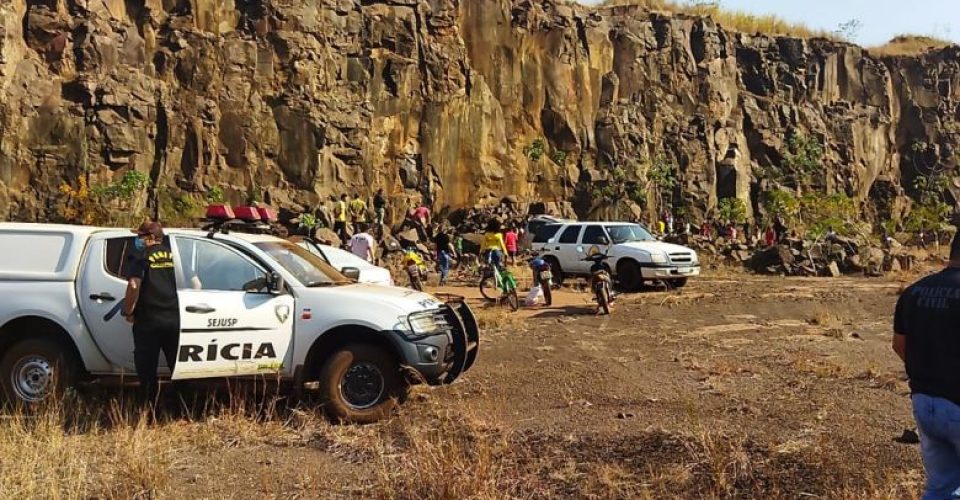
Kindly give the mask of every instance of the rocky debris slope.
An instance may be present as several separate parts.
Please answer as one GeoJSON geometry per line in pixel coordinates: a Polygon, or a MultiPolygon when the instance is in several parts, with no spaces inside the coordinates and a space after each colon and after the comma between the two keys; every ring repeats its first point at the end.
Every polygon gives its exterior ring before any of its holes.
{"type": "Polygon", "coordinates": [[[652,212],[662,194],[650,185],[650,170],[672,165],[678,184],[671,194],[693,217],[715,207],[719,198],[740,197],[751,214],[783,165],[786,136],[797,130],[824,143],[824,165],[801,188],[846,193],[862,202],[868,217],[901,217],[911,204],[905,196],[926,165],[955,166],[960,133],[960,48],[951,47],[914,58],[877,58],[848,43],[733,33],[707,19],[648,12],[635,7],[592,9],[549,0],[10,0],[0,3],[0,219],[58,220],[58,193],[62,185],[110,183],[132,169],[148,175],[152,184],[145,203],[166,218],[218,187],[233,203],[251,196],[280,206],[311,207],[342,191],[369,194],[379,186],[388,191],[393,221],[411,201],[423,198],[437,206],[459,208],[499,202],[504,196],[555,203],[582,216],[601,215],[609,197],[628,197],[635,216],[644,201],[652,212]]]}
{"type": "Polygon", "coordinates": [[[928,257],[937,253],[929,254],[920,249],[905,247],[893,239],[886,246],[863,244],[852,239],[839,237],[830,242],[819,240],[786,239],[779,244],[768,247],[762,244],[748,245],[739,241],[712,240],[696,236],[679,238],[679,242],[687,244],[712,261],[720,261],[731,265],[740,266],[760,274],[794,276],[815,276],[838,277],[844,275],[882,276],[886,273],[912,269],[919,255],[928,257]]]}

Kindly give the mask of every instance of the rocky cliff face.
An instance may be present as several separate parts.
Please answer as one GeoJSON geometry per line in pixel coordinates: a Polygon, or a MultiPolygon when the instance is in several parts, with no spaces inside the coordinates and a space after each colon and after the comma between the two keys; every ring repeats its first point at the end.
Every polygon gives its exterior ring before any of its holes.
{"type": "Polygon", "coordinates": [[[766,174],[782,167],[788,135],[800,132],[824,144],[824,167],[805,186],[853,195],[871,215],[898,216],[910,207],[904,189],[929,165],[955,166],[960,135],[960,51],[955,47],[915,58],[879,59],[848,43],[731,33],[707,19],[652,13],[629,7],[596,10],[545,0],[10,0],[0,5],[0,219],[55,220],[58,188],[85,176],[91,184],[107,183],[133,168],[153,180],[149,203],[163,212],[168,197],[197,197],[218,185],[235,202],[255,191],[275,205],[312,206],[341,191],[368,193],[383,186],[396,207],[425,196],[438,206],[455,208],[498,201],[505,196],[568,203],[584,216],[605,203],[595,186],[626,182],[646,191],[650,168],[671,165],[679,182],[673,199],[698,215],[715,207],[719,198],[738,197],[756,210],[760,193],[775,184],[766,174]]]}

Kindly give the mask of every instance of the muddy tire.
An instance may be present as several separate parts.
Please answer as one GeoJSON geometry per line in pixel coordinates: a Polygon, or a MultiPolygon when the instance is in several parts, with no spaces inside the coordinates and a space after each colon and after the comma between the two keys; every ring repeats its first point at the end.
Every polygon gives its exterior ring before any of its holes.
{"type": "Polygon", "coordinates": [[[608,290],[605,286],[599,293],[597,298],[599,306],[605,315],[610,315],[610,295],[608,290]]]}
{"type": "Polygon", "coordinates": [[[626,291],[637,291],[641,288],[643,281],[641,269],[637,263],[632,261],[621,261],[617,266],[617,278],[622,289],[626,291]]]}
{"type": "Polygon", "coordinates": [[[406,394],[407,387],[402,378],[399,365],[394,356],[381,347],[365,344],[351,344],[342,348],[329,357],[321,368],[319,373],[320,393],[324,411],[332,421],[344,423],[371,423],[389,417],[406,394]]]}
{"type": "Polygon", "coordinates": [[[688,284],[688,280],[687,278],[683,278],[681,279],[673,280],[670,282],[670,286],[676,289],[683,288],[688,284]]]}
{"type": "Polygon", "coordinates": [[[60,397],[75,386],[78,376],[78,364],[71,353],[60,343],[54,340],[42,338],[22,340],[11,346],[0,359],[0,388],[5,404],[18,408],[34,407],[53,397],[60,397]]]}
{"type": "Polygon", "coordinates": [[[506,294],[505,299],[512,311],[517,311],[519,308],[519,301],[518,294],[516,289],[512,289],[506,294]]]}
{"type": "Polygon", "coordinates": [[[495,277],[491,276],[487,276],[481,280],[479,287],[481,295],[488,301],[497,301],[500,296],[500,291],[496,285],[495,277]]]}
{"type": "Polygon", "coordinates": [[[418,278],[416,278],[410,277],[410,287],[415,290],[418,291],[423,291],[422,281],[418,278]]]}

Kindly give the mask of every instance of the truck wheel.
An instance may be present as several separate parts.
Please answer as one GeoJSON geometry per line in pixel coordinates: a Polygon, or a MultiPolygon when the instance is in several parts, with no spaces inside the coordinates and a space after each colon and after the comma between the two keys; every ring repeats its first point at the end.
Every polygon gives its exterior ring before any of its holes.
{"type": "Polygon", "coordinates": [[[556,288],[562,286],[564,279],[564,275],[561,267],[559,262],[556,258],[552,257],[548,257],[544,259],[550,266],[552,277],[552,285],[556,288]]]}
{"type": "Polygon", "coordinates": [[[41,338],[20,341],[7,350],[0,361],[0,385],[6,403],[19,407],[37,405],[51,396],[61,395],[75,384],[77,375],[76,365],[71,356],[58,342],[41,338]]]}
{"type": "Polygon", "coordinates": [[[617,278],[622,288],[626,291],[638,291],[642,285],[642,275],[640,267],[637,263],[630,261],[621,261],[617,266],[617,278]]]}
{"type": "Polygon", "coordinates": [[[670,283],[673,288],[682,288],[686,286],[688,282],[688,278],[684,278],[680,279],[674,280],[670,283]]]}
{"type": "Polygon", "coordinates": [[[402,380],[398,363],[392,355],[380,347],[366,344],[350,344],[334,353],[322,366],[319,376],[320,388],[326,414],[332,420],[347,423],[371,423],[388,417],[405,394],[406,388],[402,380]]]}

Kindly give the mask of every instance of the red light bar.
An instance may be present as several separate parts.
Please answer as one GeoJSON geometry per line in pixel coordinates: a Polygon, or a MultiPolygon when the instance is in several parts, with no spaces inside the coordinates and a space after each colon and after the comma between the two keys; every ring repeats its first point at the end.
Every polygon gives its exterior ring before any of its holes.
{"type": "Polygon", "coordinates": [[[220,219],[227,220],[236,218],[233,210],[228,206],[221,204],[214,204],[208,206],[206,210],[206,218],[211,219],[220,219]]]}
{"type": "Polygon", "coordinates": [[[259,212],[256,207],[246,206],[238,206],[233,208],[237,218],[248,222],[255,221],[260,221],[261,217],[259,212]]]}
{"type": "Polygon", "coordinates": [[[275,222],[278,220],[276,212],[272,208],[265,206],[259,206],[255,208],[259,214],[261,219],[266,222],[275,222]]]}

